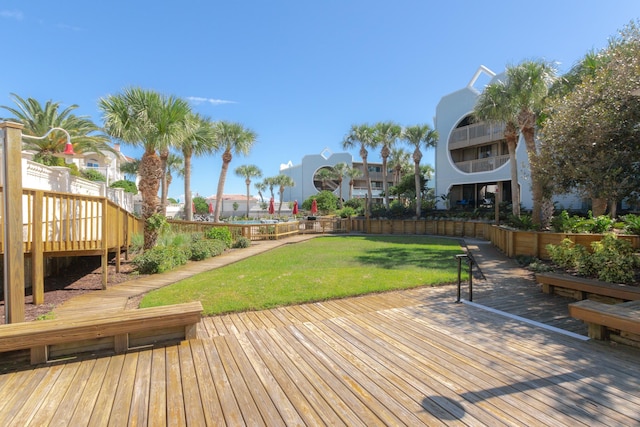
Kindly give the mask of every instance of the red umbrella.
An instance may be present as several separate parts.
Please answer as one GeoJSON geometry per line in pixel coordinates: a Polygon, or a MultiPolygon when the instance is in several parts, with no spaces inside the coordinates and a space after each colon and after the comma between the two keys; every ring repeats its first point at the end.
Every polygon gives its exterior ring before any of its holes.
{"type": "Polygon", "coordinates": [[[298,214],[298,204],[297,200],[295,200],[293,205],[292,214],[294,215],[298,214]]]}
{"type": "Polygon", "coordinates": [[[209,206],[209,214],[213,214],[214,210],[214,208],[212,202],[210,202],[208,208],[209,206]]]}
{"type": "Polygon", "coordinates": [[[311,207],[311,212],[312,214],[316,214],[318,211],[317,203],[316,199],[313,199],[311,207]]]}
{"type": "Polygon", "coordinates": [[[273,215],[275,211],[274,203],[274,199],[272,198],[271,197],[269,204],[268,210],[269,214],[273,215]]]}

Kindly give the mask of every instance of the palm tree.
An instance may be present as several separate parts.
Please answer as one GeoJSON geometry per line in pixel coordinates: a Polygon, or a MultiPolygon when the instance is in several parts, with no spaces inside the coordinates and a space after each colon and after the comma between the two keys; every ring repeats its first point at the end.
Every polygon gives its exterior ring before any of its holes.
{"type": "MultiPolygon", "coordinates": [[[[63,128],[69,133],[74,150],[78,153],[89,152],[101,153],[106,151],[115,152],[108,144],[109,138],[100,132],[100,128],[96,125],[86,116],[77,116],[71,113],[79,106],[74,104],[60,111],[60,103],[49,100],[43,105],[33,98],[24,99],[14,93],[10,94],[18,108],[4,106],[0,107],[12,113],[17,121],[23,124],[23,134],[40,137],[55,127],[63,128]]],[[[64,161],[55,155],[63,152],[67,142],[66,135],[62,132],[53,131],[46,138],[37,140],[28,138],[24,144],[25,149],[35,151],[34,160],[45,165],[57,166],[62,165],[64,161]]]]}
{"type": "Polygon", "coordinates": [[[361,175],[362,177],[362,172],[360,169],[352,167],[347,167],[345,170],[345,176],[349,178],[349,199],[353,199],[353,193],[354,183],[355,179],[360,177],[361,175]]]}
{"type": "Polygon", "coordinates": [[[218,183],[215,209],[214,218],[214,222],[219,222],[220,218],[220,211],[227,171],[234,154],[239,155],[247,155],[255,142],[256,138],[256,134],[252,130],[246,129],[240,124],[223,121],[217,123],[216,127],[219,149],[223,150],[222,159],[223,162],[218,183]]]}
{"type": "Polygon", "coordinates": [[[265,186],[269,189],[271,197],[273,200],[275,198],[274,191],[274,187],[277,185],[275,181],[275,177],[269,177],[265,178],[263,182],[264,182],[265,186]]]}
{"type": "Polygon", "coordinates": [[[401,127],[397,124],[388,120],[387,122],[381,122],[376,124],[374,128],[374,137],[381,146],[382,170],[383,181],[384,203],[386,209],[389,210],[388,181],[387,177],[388,173],[387,161],[391,153],[391,149],[395,144],[401,133],[401,127]]]}
{"type": "Polygon", "coordinates": [[[284,193],[286,187],[292,187],[296,184],[291,177],[283,174],[280,174],[274,178],[275,185],[279,185],[279,197],[280,195],[278,210],[278,215],[280,215],[283,201],[283,197],[284,193]]]}
{"type": "MultiPolygon", "coordinates": [[[[173,173],[177,173],[179,177],[180,176],[184,176],[185,171],[184,166],[184,162],[183,158],[175,154],[170,153],[167,159],[166,166],[166,171],[167,193],[173,178],[173,173]]],[[[166,215],[166,205],[164,205],[165,212],[162,213],[166,215]]]]}
{"type": "Polygon", "coordinates": [[[391,150],[389,158],[389,163],[390,167],[393,171],[393,181],[394,185],[398,185],[402,177],[403,168],[408,165],[411,155],[402,148],[393,147],[391,150]]]}
{"type": "Polygon", "coordinates": [[[475,106],[473,115],[476,119],[490,123],[497,124],[504,123],[504,135],[508,150],[510,165],[511,190],[512,200],[512,214],[518,218],[520,215],[520,195],[517,166],[516,151],[519,135],[515,108],[511,105],[506,86],[504,81],[498,81],[487,86],[478,99],[475,106]]]}
{"type": "Polygon", "coordinates": [[[427,147],[435,147],[438,137],[438,133],[429,126],[430,125],[417,125],[406,128],[402,133],[402,138],[414,147],[413,157],[414,163],[415,184],[416,196],[416,216],[419,220],[421,216],[421,177],[420,162],[422,158],[422,153],[420,148],[423,143],[427,147]]]}
{"type": "Polygon", "coordinates": [[[328,168],[324,167],[317,171],[314,176],[314,180],[318,180],[321,181],[321,188],[323,191],[329,189],[329,191],[333,191],[327,183],[331,181],[336,178],[335,172],[332,168],[328,168]]]}
{"type": "Polygon", "coordinates": [[[352,149],[358,146],[360,147],[359,152],[363,162],[364,176],[367,186],[367,200],[365,206],[365,216],[368,218],[371,212],[372,189],[369,174],[367,158],[368,156],[368,152],[367,148],[376,148],[376,142],[373,134],[373,130],[368,124],[363,124],[361,125],[353,125],[347,135],[343,140],[342,145],[343,149],[352,149]]]}
{"type": "Polygon", "coordinates": [[[339,195],[339,207],[341,208],[343,207],[342,186],[344,178],[349,167],[346,163],[341,162],[334,165],[333,169],[335,172],[335,177],[338,183],[339,195]]]}
{"type": "Polygon", "coordinates": [[[240,166],[235,169],[235,174],[245,178],[247,200],[246,201],[246,217],[249,218],[250,206],[250,190],[251,178],[258,178],[262,176],[262,172],[258,166],[251,164],[249,165],[244,165],[240,166]]]}
{"type": "Polygon", "coordinates": [[[512,67],[507,67],[506,74],[506,88],[507,94],[516,112],[518,126],[523,136],[529,160],[532,185],[533,208],[532,215],[532,222],[537,225],[541,225],[541,214],[545,188],[543,176],[537,170],[541,167],[538,163],[538,150],[535,139],[535,132],[539,113],[544,108],[549,90],[556,78],[556,70],[551,64],[541,60],[529,60],[512,67]]]}
{"type": "Polygon", "coordinates": [[[126,178],[131,181],[135,181],[139,171],[140,159],[134,159],[130,161],[120,164],[120,171],[125,174],[126,178]]]}
{"type": "Polygon", "coordinates": [[[99,106],[102,111],[107,134],[135,147],[143,147],[144,153],[140,162],[139,172],[140,180],[138,186],[142,199],[142,217],[145,221],[144,240],[144,249],[150,249],[155,245],[159,231],[147,219],[158,212],[159,203],[158,192],[163,172],[160,158],[157,153],[158,149],[168,146],[169,142],[180,138],[184,132],[184,113],[188,106],[184,101],[171,97],[167,98],[154,91],[150,91],[139,88],[129,88],[120,94],[108,96],[99,100],[99,106]]]}
{"type": "Polygon", "coordinates": [[[186,132],[182,140],[177,144],[182,152],[184,159],[184,192],[185,196],[184,213],[186,221],[191,221],[193,217],[191,186],[191,162],[193,156],[203,156],[213,153],[217,148],[217,136],[215,132],[214,125],[211,120],[196,113],[188,116],[186,122],[186,132]]]}
{"type": "Polygon", "coordinates": [[[261,203],[265,203],[264,202],[263,192],[265,192],[267,188],[267,184],[263,181],[261,182],[255,183],[254,186],[258,192],[259,198],[260,196],[261,203]]]}

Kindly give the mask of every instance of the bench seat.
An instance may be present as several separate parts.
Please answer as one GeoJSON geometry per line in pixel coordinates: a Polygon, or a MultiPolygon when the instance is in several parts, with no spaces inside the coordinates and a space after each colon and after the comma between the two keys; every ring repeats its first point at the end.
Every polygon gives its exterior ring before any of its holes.
{"type": "Polygon", "coordinates": [[[634,301],[618,304],[607,304],[590,300],[584,300],[575,303],[569,304],[569,312],[572,317],[582,320],[588,324],[589,330],[589,337],[593,339],[605,340],[609,338],[610,330],[620,331],[624,336],[624,333],[631,334],[635,337],[640,337],[640,301],[634,301]]]}
{"type": "Polygon", "coordinates": [[[32,365],[49,361],[49,346],[60,344],[76,343],[91,340],[106,340],[116,353],[124,352],[130,349],[130,335],[147,332],[151,332],[157,336],[178,330],[183,339],[196,338],[196,331],[203,309],[200,301],[180,304],[123,311],[114,313],[78,315],[56,319],[0,325],[0,353],[30,348],[32,365]]]}
{"type": "Polygon", "coordinates": [[[603,297],[612,299],[607,302],[620,302],[640,300],[640,288],[626,285],[609,283],[587,278],[571,276],[566,274],[548,273],[540,273],[536,274],[536,282],[541,284],[543,292],[551,294],[556,293],[560,289],[565,289],[571,292],[564,292],[563,295],[570,296],[577,300],[582,300],[595,297],[603,297]]]}

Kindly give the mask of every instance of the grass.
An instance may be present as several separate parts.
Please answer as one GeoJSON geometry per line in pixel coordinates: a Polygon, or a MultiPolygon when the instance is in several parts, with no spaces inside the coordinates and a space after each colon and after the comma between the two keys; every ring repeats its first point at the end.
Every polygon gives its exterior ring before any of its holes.
{"type": "Polygon", "coordinates": [[[456,240],[421,236],[332,236],[315,238],[305,242],[284,246],[224,267],[203,273],[149,293],[141,302],[141,307],[164,305],[197,300],[201,301],[206,315],[271,308],[279,306],[423,286],[430,286],[455,282],[457,278],[457,263],[454,256],[462,252],[456,240]]]}

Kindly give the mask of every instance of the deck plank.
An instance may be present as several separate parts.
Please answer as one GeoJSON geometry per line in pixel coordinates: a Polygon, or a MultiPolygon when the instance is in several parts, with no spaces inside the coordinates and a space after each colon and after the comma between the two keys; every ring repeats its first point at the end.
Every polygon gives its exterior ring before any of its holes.
{"type": "Polygon", "coordinates": [[[209,425],[219,425],[223,423],[224,417],[214,382],[207,362],[207,358],[202,340],[191,340],[190,342],[195,372],[200,393],[201,401],[206,424],[209,425]]]}
{"type": "Polygon", "coordinates": [[[198,381],[190,344],[186,341],[178,347],[179,351],[181,380],[184,399],[184,406],[186,419],[188,426],[206,426],[206,423],[198,381]]]}
{"type": "Polygon", "coordinates": [[[113,405],[109,418],[108,425],[116,427],[124,425],[128,422],[134,389],[139,353],[137,352],[126,353],[120,377],[114,398],[113,405]]]}
{"type": "Polygon", "coordinates": [[[157,348],[152,350],[151,361],[151,365],[149,399],[149,412],[147,417],[149,426],[165,426],[167,422],[167,386],[166,377],[167,373],[166,362],[166,352],[165,348],[157,348]]]}
{"type": "Polygon", "coordinates": [[[166,396],[167,402],[166,406],[167,410],[167,426],[180,425],[186,425],[186,419],[182,383],[182,379],[179,354],[177,346],[171,346],[166,348],[165,356],[166,370],[166,396]]]}

